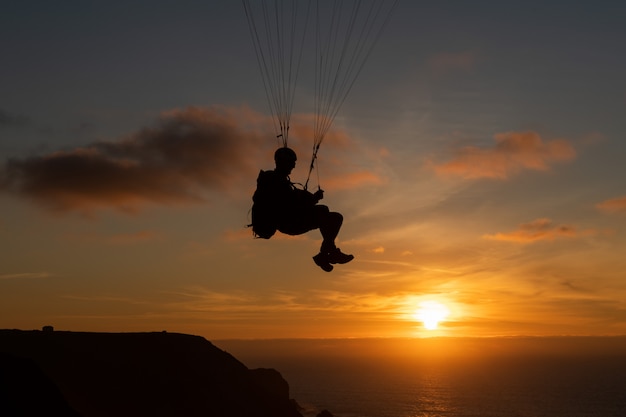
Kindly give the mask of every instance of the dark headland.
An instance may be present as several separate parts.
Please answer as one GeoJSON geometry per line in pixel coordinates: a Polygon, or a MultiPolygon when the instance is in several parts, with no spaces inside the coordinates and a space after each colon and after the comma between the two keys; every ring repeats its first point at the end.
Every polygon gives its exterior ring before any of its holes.
{"type": "Polygon", "coordinates": [[[289,387],[278,371],[271,369],[249,369],[230,354],[218,348],[202,337],[183,334],[161,332],[149,333],[94,333],[55,331],[45,327],[43,331],[0,330],[0,415],[5,417],[50,415],[72,417],[147,417],[302,417],[296,402],[289,397],[289,387]]]}

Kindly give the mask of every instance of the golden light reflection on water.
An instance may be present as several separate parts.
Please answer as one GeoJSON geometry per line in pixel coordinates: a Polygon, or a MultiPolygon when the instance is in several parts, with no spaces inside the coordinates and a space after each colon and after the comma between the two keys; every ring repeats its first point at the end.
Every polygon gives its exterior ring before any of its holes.
{"type": "Polygon", "coordinates": [[[290,386],[290,395],[310,410],[302,414],[306,417],[315,417],[324,407],[337,416],[368,417],[432,417],[439,416],[462,417],[468,416],[495,417],[520,415],[540,417],[566,416],[575,417],[623,415],[626,365],[626,337],[614,338],[451,338],[442,338],[279,340],[230,342],[227,349],[250,367],[272,367],[279,370],[290,386]]]}

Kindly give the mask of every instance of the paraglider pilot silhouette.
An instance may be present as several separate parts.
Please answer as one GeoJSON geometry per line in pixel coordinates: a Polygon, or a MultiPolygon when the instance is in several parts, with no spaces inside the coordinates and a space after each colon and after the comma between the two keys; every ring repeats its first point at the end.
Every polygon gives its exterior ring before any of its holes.
{"type": "Polygon", "coordinates": [[[277,149],[274,155],[275,169],[270,171],[261,170],[257,179],[257,188],[253,196],[252,219],[252,225],[255,236],[267,239],[271,238],[277,230],[288,235],[299,235],[315,229],[319,229],[323,239],[319,253],[313,257],[314,262],[322,269],[327,272],[333,271],[333,264],[344,264],[351,261],[355,256],[342,253],[340,249],[336,247],[335,241],[343,222],[343,216],[337,212],[331,212],[327,206],[317,203],[324,197],[321,189],[313,193],[306,190],[297,188],[291,181],[289,176],[296,165],[297,157],[293,150],[285,146],[277,149]]]}

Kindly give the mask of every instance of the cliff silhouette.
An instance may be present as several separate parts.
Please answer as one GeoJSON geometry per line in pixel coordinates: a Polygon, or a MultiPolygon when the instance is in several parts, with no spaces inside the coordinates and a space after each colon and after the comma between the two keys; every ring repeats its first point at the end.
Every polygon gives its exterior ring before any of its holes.
{"type": "Polygon", "coordinates": [[[8,417],[49,415],[73,417],[146,417],[302,417],[294,400],[289,398],[289,387],[278,371],[271,369],[249,369],[230,354],[218,348],[202,337],[175,333],[94,333],[55,331],[0,330],[0,415],[8,417]]]}

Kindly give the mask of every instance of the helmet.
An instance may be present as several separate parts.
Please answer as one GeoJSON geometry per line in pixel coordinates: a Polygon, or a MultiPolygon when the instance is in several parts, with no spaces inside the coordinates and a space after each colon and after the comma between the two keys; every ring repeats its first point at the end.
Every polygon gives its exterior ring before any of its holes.
{"type": "Polygon", "coordinates": [[[275,162],[295,162],[297,159],[296,153],[291,149],[287,147],[280,147],[282,148],[278,148],[275,152],[274,157],[275,162]]]}

